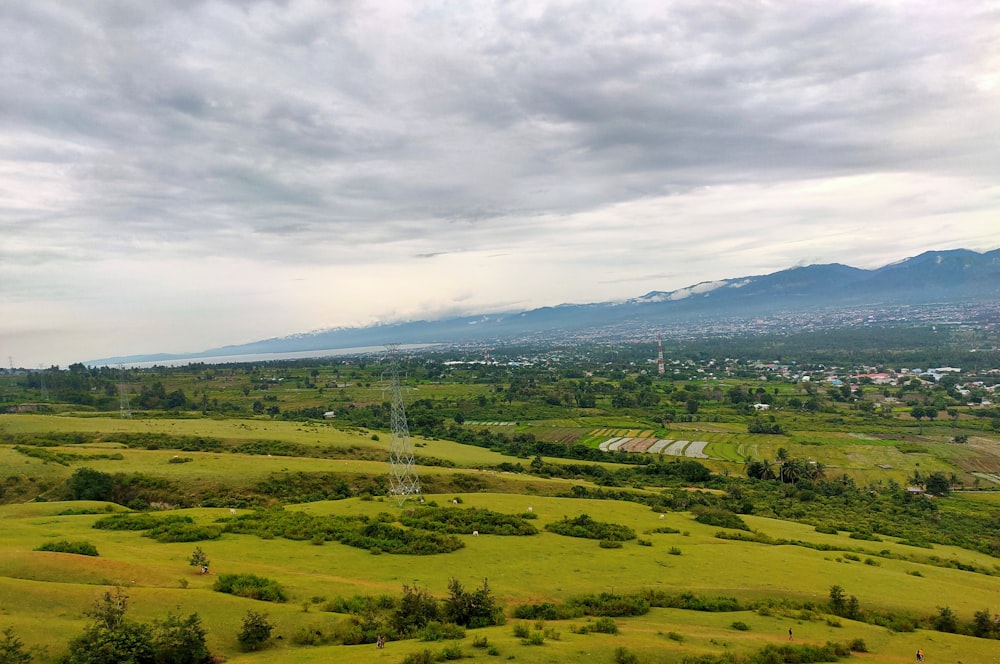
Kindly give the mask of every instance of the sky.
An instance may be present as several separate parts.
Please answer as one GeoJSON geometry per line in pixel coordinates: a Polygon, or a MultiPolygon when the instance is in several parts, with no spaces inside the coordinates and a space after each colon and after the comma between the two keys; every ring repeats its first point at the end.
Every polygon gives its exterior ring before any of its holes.
{"type": "Polygon", "coordinates": [[[29,368],[141,353],[183,353],[320,329],[611,300],[816,263],[877,267],[929,250],[961,248],[984,251],[1000,247],[1000,2],[638,1],[589,2],[375,1],[32,0],[0,6],[0,361],[29,368]]]}

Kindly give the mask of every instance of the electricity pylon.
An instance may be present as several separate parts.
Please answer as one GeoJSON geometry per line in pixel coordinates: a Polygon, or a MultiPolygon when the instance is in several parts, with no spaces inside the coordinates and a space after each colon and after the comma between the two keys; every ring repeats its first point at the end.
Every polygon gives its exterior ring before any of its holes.
{"type": "Polygon", "coordinates": [[[388,353],[388,366],[383,376],[389,378],[391,397],[391,438],[389,454],[390,474],[390,491],[400,506],[410,497],[420,498],[420,484],[414,465],[414,455],[412,442],[409,435],[399,376],[398,353],[399,344],[390,344],[386,346],[388,353]]]}

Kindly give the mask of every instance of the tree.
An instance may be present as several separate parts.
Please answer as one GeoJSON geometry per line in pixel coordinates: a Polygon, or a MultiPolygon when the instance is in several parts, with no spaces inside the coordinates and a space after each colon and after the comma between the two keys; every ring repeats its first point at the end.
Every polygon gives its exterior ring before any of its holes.
{"type": "Polygon", "coordinates": [[[116,630],[124,624],[124,618],[128,604],[128,596],[122,588],[117,587],[114,592],[106,591],[103,596],[97,599],[91,609],[85,612],[87,616],[91,617],[100,625],[109,630],[116,630]]]}
{"type": "Polygon", "coordinates": [[[958,630],[957,618],[952,610],[948,607],[938,607],[939,614],[933,618],[933,628],[938,631],[952,633],[956,633],[958,630]]]}
{"type": "Polygon", "coordinates": [[[772,464],[766,460],[755,460],[748,463],[746,469],[747,477],[763,480],[771,480],[775,478],[775,474],[772,464]]]}
{"type": "Polygon", "coordinates": [[[75,500],[95,500],[104,501],[112,499],[115,483],[112,475],[88,468],[84,467],[76,469],[68,481],[71,498],[75,500]]]}
{"type": "Polygon", "coordinates": [[[130,621],[125,618],[129,597],[120,587],[113,592],[108,591],[85,613],[95,621],[82,635],[70,642],[68,654],[62,664],[208,664],[213,661],[205,642],[205,633],[197,614],[192,614],[186,620],[172,614],[164,621],[151,625],[130,621]]]}
{"type": "Polygon", "coordinates": [[[209,664],[214,661],[205,641],[206,634],[198,614],[194,613],[184,619],[174,614],[169,614],[166,620],[155,624],[154,646],[157,664],[209,664]]]}
{"type": "Polygon", "coordinates": [[[426,589],[422,589],[415,585],[411,587],[404,584],[402,597],[397,608],[392,617],[392,626],[400,634],[406,636],[425,626],[429,622],[439,620],[439,609],[437,600],[426,589]]]}
{"type": "Polygon", "coordinates": [[[128,604],[128,595],[120,588],[116,588],[114,592],[106,591],[85,614],[95,621],[82,635],[71,641],[65,664],[114,664],[127,662],[131,664],[155,664],[152,630],[148,625],[126,621],[125,616],[128,604]]]}
{"type": "Polygon", "coordinates": [[[267,614],[258,613],[249,609],[244,617],[241,630],[237,637],[240,644],[243,649],[249,651],[255,651],[265,645],[270,638],[273,626],[267,619],[267,614]]]}
{"type": "Polygon", "coordinates": [[[24,649],[24,644],[15,634],[12,627],[8,627],[3,630],[0,640],[0,664],[29,664],[32,659],[32,655],[24,649]]]}
{"type": "Polygon", "coordinates": [[[950,483],[947,476],[940,472],[934,472],[927,476],[926,481],[925,488],[928,493],[939,496],[946,496],[950,494],[950,483]]]}
{"type": "Polygon", "coordinates": [[[201,568],[202,572],[203,573],[207,572],[210,562],[206,555],[200,547],[196,547],[189,560],[189,565],[201,568]]]}
{"type": "Polygon", "coordinates": [[[93,625],[70,643],[68,656],[63,660],[64,664],[156,664],[152,630],[148,625],[141,623],[126,622],[111,630],[99,623],[93,625]]]}
{"type": "Polygon", "coordinates": [[[994,620],[988,609],[975,612],[972,627],[972,632],[974,636],[981,638],[987,638],[991,636],[994,630],[995,626],[994,620]]]}
{"type": "Polygon", "coordinates": [[[845,591],[840,585],[832,585],[829,591],[830,605],[830,609],[833,614],[839,616],[844,616],[846,609],[846,596],[845,591]]]}
{"type": "Polygon", "coordinates": [[[491,593],[486,578],[480,588],[470,593],[464,590],[457,578],[452,578],[449,583],[449,597],[445,599],[443,612],[445,619],[456,624],[472,628],[477,628],[503,624],[503,609],[497,605],[491,593]]]}

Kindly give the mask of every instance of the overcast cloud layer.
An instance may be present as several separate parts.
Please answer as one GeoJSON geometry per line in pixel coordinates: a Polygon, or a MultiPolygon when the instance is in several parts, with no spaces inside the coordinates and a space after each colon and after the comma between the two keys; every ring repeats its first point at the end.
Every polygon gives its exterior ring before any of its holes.
{"type": "Polygon", "coordinates": [[[0,354],[25,367],[136,353],[192,351],[325,327],[624,298],[708,280],[772,272],[798,264],[838,262],[870,269],[930,249],[1000,247],[1000,5],[996,2],[453,2],[257,2],[33,0],[0,6],[0,354]]]}

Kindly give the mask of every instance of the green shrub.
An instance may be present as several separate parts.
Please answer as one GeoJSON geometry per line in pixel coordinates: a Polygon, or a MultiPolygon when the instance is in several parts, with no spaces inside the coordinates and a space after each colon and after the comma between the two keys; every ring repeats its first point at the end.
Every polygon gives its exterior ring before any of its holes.
{"type": "Polygon", "coordinates": [[[86,541],[72,542],[65,540],[59,540],[61,541],[47,542],[36,548],[36,551],[58,552],[90,556],[94,557],[99,556],[97,548],[91,543],[86,541]]]}
{"type": "Polygon", "coordinates": [[[432,664],[436,660],[430,651],[426,649],[417,653],[412,653],[408,655],[402,660],[402,664],[432,664]]]}
{"type": "Polygon", "coordinates": [[[513,633],[514,637],[524,639],[528,638],[530,633],[530,629],[527,624],[519,622],[513,625],[513,633]]]}
{"type": "Polygon", "coordinates": [[[571,608],[575,607],[581,609],[583,614],[595,616],[618,617],[644,615],[649,612],[650,602],[642,596],[636,595],[620,595],[609,593],[602,593],[598,595],[590,595],[573,598],[567,603],[571,608]]]}
{"type": "Polygon", "coordinates": [[[614,654],[614,660],[616,664],[638,664],[638,656],[623,646],[616,647],[614,654]]]}
{"type": "Polygon", "coordinates": [[[590,630],[595,632],[607,634],[618,634],[619,629],[615,621],[609,617],[603,617],[598,619],[590,626],[590,630]]]}
{"type": "Polygon", "coordinates": [[[622,543],[618,541],[608,540],[602,540],[598,543],[600,548],[609,549],[619,549],[623,547],[622,543]]]}
{"type": "Polygon", "coordinates": [[[465,629],[460,626],[453,623],[443,623],[435,621],[430,621],[419,634],[422,641],[432,641],[455,640],[465,638],[465,629]]]}
{"type": "Polygon", "coordinates": [[[397,604],[391,618],[391,624],[398,634],[405,636],[411,636],[431,622],[439,620],[440,616],[440,609],[437,601],[427,589],[423,589],[415,585],[411,587],[404,584],[403,589],[403,596],[397,604]]]}
{"type": "Polygon", "coordinates": [[[216,580],[213,586],[215,591],[261,601],[284,602],[288,599],[283,587],[275,581],[252,574],[222,574],[216,580]]]}
{"type": "Polygon", "coordinates": [[[437,661],[448,661],[462,659],[464,655],[460,647],[457,644],[444,647],[437,657],[437,661]]]}
{"type": "Polygon", "coordinates": [[[750,529],[740,517],[734,513],[724,509],[705,507],[700,505],[691,511],[696,514],[695,521],[706,525],[739,530],[750,531],[750,529]]]}
{"type": "Polygon", "coordinates": [[[138,513],[120,512],[102,518],[96,521],[92,527],[98,529],[125,531],[132,531],[149,530],[154,528],[168,526],[174,524],[193,524],[194,520],[190,516],[172,515],[163,516],[146,513],[138,513]]]}
{"type": "Polygon", "coordinates": [[[222,528],[214,525],[203,526],[192,523],[180,522],[173,522],[157,526],[147,531],[144,535],[162,543],[192,542],[218,539],[222,533],[222,528]]]}
{"type": "Polygon", "coordinates": [[[742,621],[734,621],[730,626],[732,629],[740,631],[750,631],[750,626],[746,623],[742,621]]]}
{"type": "Polygon", "coordinates": [[[32,661],[33,657],[29,651],[25,649],[24,644],[16,635],[12,627],[6,627],[2,633],[3,637],[0,640],[0,661],[4,664],[28,664],[32,661]]]}
{"type": "Polygon", "coordinates": [[[547,524],[545,530],[566,536],[600,540],[621,541],[636,539],[635,531],[629,527],[617,524],[594,521],[589,515],[583,514],[573,519],[565,517],[560,521],[547,524]]]}
{"type": "Polygon", "coordinates": [[[248,651],[255,651],[262,647],[270,640],[273,626],[267,619],[267,614],[262,614],[249,610],[244,617],[241,630],[237,637],[242,649],[248,651]]]}

